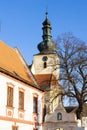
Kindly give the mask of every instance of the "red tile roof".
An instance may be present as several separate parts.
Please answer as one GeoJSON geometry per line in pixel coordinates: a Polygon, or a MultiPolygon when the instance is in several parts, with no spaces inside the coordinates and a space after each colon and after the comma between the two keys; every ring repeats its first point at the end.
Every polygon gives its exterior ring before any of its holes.
{"type": "Polygon", "coordinates": [[[40,86],[46,88],[50,87],[52,85],[56,85],[54,86],[59,87],[58,81],[57,81],[55,76],[51,74],[38,74],[34,75],[39,85],[40,86]]]}
{"type": "Polygon", "coordinates": [[[5,72],[11,75],[12,75],[17,78],[22,80],[22,79],[27,82],[35,86],[36,86],[36,85],[33,78],[32,79],[32,75],[25,62],[23,58],[19,52],[18,53],[17,49],[14,49],[5,44],[4,42],[0,41],[0,70],[1,72],[5,72]]]}

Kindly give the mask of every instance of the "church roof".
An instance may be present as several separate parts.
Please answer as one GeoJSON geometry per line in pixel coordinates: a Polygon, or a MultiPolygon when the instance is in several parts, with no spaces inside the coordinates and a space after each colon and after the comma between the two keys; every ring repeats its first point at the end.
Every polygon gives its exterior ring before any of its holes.
{"type": "Polygon", "coordinates": [[[19,51],[17,50],[19,49],[14,49],[5,44],[4,42],[0,41],[0,72],[2,72],[11,76],[15,78],[31,85],[35,86],[37,85],[33,76],[26,64],[26,63],[23,58],[19,51]]]}
{"type": "Polygon", "coordinates": [[[59,81],[57,81],[55,76],[51,74],[36,74],[34,75],[40,87],[45,88],[47,88],[51,86],[52,85],[57,86],[55,87],[59,87],[60,86],[58,82],[59,81]]]}

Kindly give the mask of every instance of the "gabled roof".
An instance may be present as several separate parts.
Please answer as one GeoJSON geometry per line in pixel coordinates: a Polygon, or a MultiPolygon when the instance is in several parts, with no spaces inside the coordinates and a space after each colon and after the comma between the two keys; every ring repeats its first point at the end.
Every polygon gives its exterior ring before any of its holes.
{"type": "Polygon", "coordinates": [[[15,77],[16,79],[20,79],[21,81],[25,81],[25,82],[34,86],[37,86],[37,83],[36,83],[32,73],[30,71],[28,67],[27,66],[27,65],[22,56],[18,50],[19,49],[14,49],[5,44],[4,42],[0,41],[0,72],[2,72],[10,75],[11,76],[15,77]]]}
{"type": "Polygon", "coordinates": [[[35,75],[34,75],[40,87],[41,85],[42,89],[44,86],[45,89],[51,86],[52,85],[56,86],[54,87],[59,87],[60,86],[57,80],[56,81],[56,77],[52,74],[37,74],[35,75]]]}

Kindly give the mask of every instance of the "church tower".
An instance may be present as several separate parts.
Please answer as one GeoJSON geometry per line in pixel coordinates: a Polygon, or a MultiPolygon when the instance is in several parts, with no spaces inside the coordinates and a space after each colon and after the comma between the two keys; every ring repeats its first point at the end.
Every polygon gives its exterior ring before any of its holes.
{"type": "Polygon", "coordinates": [[[57,51],[57,47],[55,43],[52,40],[51,30],[52,30],[50,21],[49,21],[48,17],[48,13],[46,11],[46,17],[43,23],[42,22],[43,27],[42,28],[43,32],[42,37],[42,42],[39,43],[37,47],[39,51],[39,54],[34,55],[34,58],[33,63],[31,67],[31,70],[35,77],[40,87],[45,90],[45,96],[46,110],[46,114],[47,112],[49,113],[53,111],[54,109],[58,104],[58,101],[59,103],[61,97],[59,98],[55,98],[57,99],[53,100],[53,96],[54,94],[56,95],[60,89],[59,80],[58,81],[59,77],[59,60],[58,56],[56,52],[57,51]],[[46,91],[47,89],[51,89],[52,90],[47,93],[46,91]]]}
{"type": "Polygon", "coordinates": [[[34,59],[32,67],[32,70],[33,74],[54,74],[56,77],[57,79],[59,76],[59,68],[58,64],[59,60],[58,55],[56,53],[57,48],[56,44],[52,41],[51,30],[52,30],[50,21],[48,19],[48,14],[46,11],[46,17],[43,23],[43,27],[42,28],[43,31],[42,40],[43,38],[42,42],[39,43],[37,47],[40,53],[35,55],[34,54],[34,59]]]}

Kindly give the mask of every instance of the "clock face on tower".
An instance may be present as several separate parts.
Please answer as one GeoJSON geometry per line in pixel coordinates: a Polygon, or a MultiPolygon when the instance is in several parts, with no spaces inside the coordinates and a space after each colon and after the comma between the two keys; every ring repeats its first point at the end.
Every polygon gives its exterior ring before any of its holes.
{"type": "Polygon", "coordinates": [[[46,57],[45,55],[42,59],[43,61],[47,61],[48,59],[47,55],[46,57]]]}

